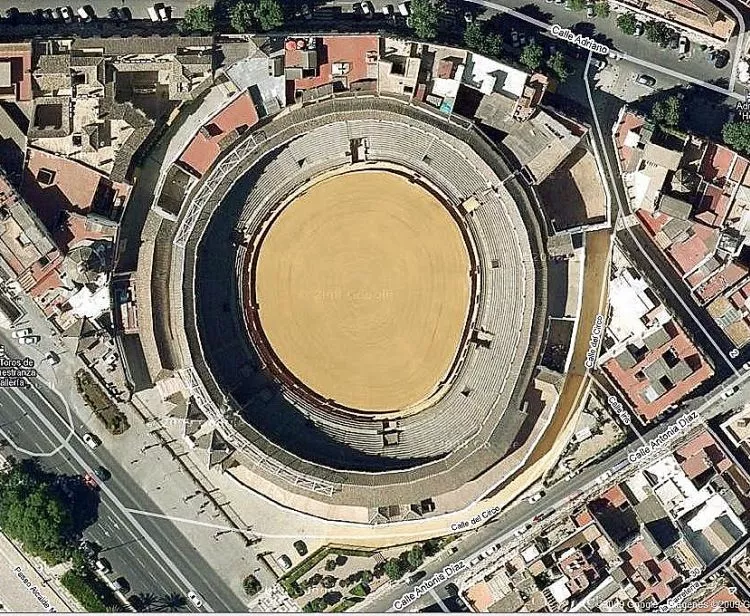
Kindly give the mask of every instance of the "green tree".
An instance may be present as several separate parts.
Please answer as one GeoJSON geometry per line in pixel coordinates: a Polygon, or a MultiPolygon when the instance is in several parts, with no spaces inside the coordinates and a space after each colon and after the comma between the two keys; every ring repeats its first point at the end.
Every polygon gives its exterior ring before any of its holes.
{"type": "Polygon", "coordinates": [[[270,30],[278,27],[282,25],[284,21],[284,14],[279,0],[259,0],[256,12],[256,16],[262,30],[270,30]]]}
{"type": "Polygon", "coordinates": [[[480,21],[475,21],[466,26],[464,33],[464,45],[468,48],[484,55],[500,58],[502,53],[502,37],[496,33],[488,32],[485,26],[480,21]]]}
{"type": "Polygon", "coordinates": [[[334,587],[336,585],[337,579],[335,576],[327,575],[329,576],[325,576],[322,580],[322,584],[323,588],[330,589],[334,587]]]}
{"type": "Polygon", "coordinates": [[[385,563],[385,567],[384,571],[387,576],[392,580],[396,580],[402,577],[404,570],[402,564],[400,560],[395,558],[391,558],[385,563]]]}
{"type": "Polygon", "coordinates": [[[750,153],[750,122],[746,121],[734,121],[724,124],[722,131],[722,137],[727,145],[743,153],[750,153]]]}
{"type": "Polygon", "coordinates": [[[537,70],[541,66],[543,55],[543,48],[537,43],[528,43],[523,49],[520,56],[520,62],[533,71],[537,70]]]}
{"type": "Polygon", "coordinates": [[[560,51],[556,51],[547,61],[547,66],[555,75],[559,82],[565,82],[570,74],[570,70],[568,69],[564,55],[560,51]]]}
{"type": "Polygon", "coordinates": [[[595,15],[598,17],[605,18],[610,15],[610,7],[608,1],[601,1],[595,3],[594,8],[595,15]]]}
{"type": "Polygon", "coordinates": [[[682,118],[682,108],[680,99],[676,96],[670,96],[663,100],[658,101],[654,104],[651,113],[651,118],[657,123],[672,127],[678,127],[682,118]]]}
{"type": "Polygon", "coordinates": [[[254,575],[250,574],[243,581],[243,588],[248,596],[253,596],[259,592],[262,588],[262,586],[258,579],[254,575]]]}
{"type": "Polygon", "coordinates": [[[672,30],[664,22],[652,20],[645,24],[644,31],[646,38],[651,42],[657,43],[661,45],[665,45],[668,42],[672,35],[672,30]]]}
{"type": "Polygon", "coordinates": [[[580,11],[586,8],[587,2],[586,0],[567,0],[568,7],[574,11],[580,11]]]}
{"type": "Polygon", "coordinates": [[[360,580],[366,584],[368,584],[372,581],[374,577],[373,573],[368,570],[362,570],[360,580]]]}
{"type": "Polygon", "coordinates": [[[0,527],[6,535],[21,542],[28,553],[42,558],[49,563],[56,564],[68,558],[72,552],[73,518],[71,513],[72,503],[65,503],[60,496],[53,491],[50,479],[33,464],[22,463],[12,466],[9,472],[0,476],[0,527]]]}
{"type": "Polygon", "coordinates": [[[623,13],[617,17],[616,23],[620,30],[624,33],[628,35],[633,35],[636,30],[637,19],[633,13],[623,13]]]}
{"type": "Polygon", "coordinates": [[[351,594],[356,597],[365,597],[369,593],[369,589],[364,583],[360,583],[353,587],[350,591],[351,594]]]}
{"type": "Polygon", "coordinates": [[[108,607],[117,607],[117,601],[107,587],[89,571],[83,571],[71,569],[64,573],[60,578],[60,582],[81,604],[87,612],[106,612],[108,607]]]}
{"type": "Polygon", "coordinates": [[[253,29],[253,25],[255,9],[254,5],[250,2],[245,0],[241,0],[230,9],[230,25],[237,33],[245,33],[249,32],[253,29]]]}
{"type": "Polygon", "coordinates": [[[445,12],[446,8],[444,0],[411,0],[411,20],[413,29],[418,37],[427,40],[433,40],[437,36],[440,17],[445,12]]]}
{"type": "Polygon", "coordinates": [[[421,545],[417,544],[412,547],[409,551],[407,556],[407,560],[409,565],[412,569],[416,569],[422,565],[424,561],[424,550],[421,545]]]}
{"type": "Polygon", "coordinates": [[[184,34],[192,32],[213,33],[215,26],[215,19],[212,7],[208,5],[201,5],[187,9],[183,18],[178,27],[179,31],[184,34]]]}
{"type": "Polygon", "coordinates": [[[326,562],[324,567],[326,571],[333,571],[336,567],[336,561],[333,559],[328,559],[326,562]]]}

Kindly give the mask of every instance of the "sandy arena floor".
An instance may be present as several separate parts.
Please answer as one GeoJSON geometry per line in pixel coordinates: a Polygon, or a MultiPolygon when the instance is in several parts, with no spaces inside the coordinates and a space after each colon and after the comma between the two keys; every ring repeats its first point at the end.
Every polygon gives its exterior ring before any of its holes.
{"type": "Polygon", "coordinates": [[[432,393],[453,362],[468,313],[470,288],[469,257],[461,232],[445,207],[430,193],[393,172],[363,171],[340,175],[315,184],[286,207],[272,225],[261,246],[255,276],[261,323],[269,342],[290,371],[317,393],[348,407],[377,413],[416,405],[432,393]]]}

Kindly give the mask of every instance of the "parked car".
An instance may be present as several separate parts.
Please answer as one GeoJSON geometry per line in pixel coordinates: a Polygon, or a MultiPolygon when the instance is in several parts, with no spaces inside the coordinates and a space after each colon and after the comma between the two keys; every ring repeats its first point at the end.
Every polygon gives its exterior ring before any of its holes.
{"type": "Polygon", "coordinates": [[[112,569],[110,564],[108,560],[104,558],[100,558],[95,561],[95,567],[97,571],[106,574],[111,573],[112,569]]]}
{"type": "Polygon", "coordinates": [[[679,37],[678,49],[680,54],[686,54],[689,49],[689,40],[684,34],[679,37]]]}
{"type": "Polygon", "coordinates": [[[193,591],[189,591],[187,594],[188,598],[193,604],[196,608],[200,608],[203,606],[203,602],[201,598],[193,591]]]}
{"type": "Polygon", "coordinates": [[[722,398],[727,399],[728,399],[735,394],[739,390],[738,386],[734,386],[732,387],[727,389],[722,392],[722,398]]]}
{"type": "Polygon", "coordinates": [[[12,335],[12,337],[17,339],[29,336],[33,333],[31,328],[24,328],[22,329],[18,329],[13,331],[11,335],[12,335]]]}
{"type": "Polygon", "coordinates": [[[101,444],[101,440],[93,433],[85,433],[82,438],[82,439],[86,445],[93,449],[97,448],[101,444]]]}
{"type": "Polygon", "coordinates": [[[607,66],[607,62],[605,59],[592,56],[591,61],[591,65],[597,70],[601,70],[607,66]]]}
{"type": "Polygon", "coordinates": [[[470,24],[473,22],[474,18],[473,13],[470,11],[466,11],[464,14],[464,19],[465,23],[470,24]]]}
{"type": "Polygon", "coordinates": [[[586,11],[587,17],[588,18],[590,19],[595,17],[595,10],[593,4],[588,4],[587,7],[586,11]]]}
{"type": "Polygon", "coordinates": [[[32,335],[33,336],[26,336],[18,339],[18,343],[22,345],[34,345],[38,343],[41,339],[41,337],[32,335]]]}
{"type": "Polygon", "coordinates": [[[148,15],[152,22],[156,22],[160,21],[160,19],[156,5],[151,7],[148,7],[147,10],[148,15]]]}
{"type": "Polygon", "coordinates": [[[643,22],[639,21],[637,21],[635,27],[635,29],[633,35],[638,37],[642,36],[644,31],[644,27],[643,22]]]}
{"type": "Polygon", "coordinates": [[[85,5],[78,8],[77,13],[81,20],[85,22],[89,22],[93,21],[96,17],[95,11],[91,5],[85,5]]]}
{"type": "Polygon", "coordinates": [[[413,584],[414,584],[419,581],[426,576],[426,572],[424,571],[418,571],[408,577],[408,583],[413,584]]]}
{"type": "Polygon", "coordinates": [[[403,2],[398,5],[398,9],[400,14],[405,17],[408,17],[410,14],[410,2],[403,2]]]}
{"type": "Polygon", "coordinates": [[[649,75],[645,74],[637,75],[636,82],[639,84],[649,87],[653,88],[656,84],[656,79],[649,75]]]}
{"type": "Polygon", "coordinates": [[[52,366],[56,365],[60,363],[60,358],[55,352],[51,351],[45,355],[44,360],[48,365],[52,366]]]}
{"type": "Polygon", "coordinates": [[[169,21],[171,15],[171,11],[161,3],[157,4],[156,6],[158,14],[161,21],[169,21]]]}
{"type": "Polygon", "coordinates": [[[55,21],[61,21],[63,20],[63,16],[61,8],[57,7],[53,9],[52,8],[53,16],[55,21]]]}
{"type": "Polygon", "coordinates": [[[130,585],[124,577],[119,577],[112,582],[112,587],[115,591],[119,591],[123,593],[126,593],[130,591],[130,585]]]}
{"type": "Polygon", "coordinates": [[[391,17],[394,13],[394,8],[392,4],[387,4],[382,6],[382,13],[386,16],[391,17]]]}
{"type": "Polygon", "coordinates": [[[362,1],[360,4],[362,11],[362,12],[365,16],[369,18],[373,16],[373,12],[369,1],[362,1]]]}
{"type": "Polygon", "coordinates": [[[51,8],[47,8],[43,10],[43,14],[45,21],[54,21],[55,17],[53,12],[51,8]]]}
{"type": "Polygon", "coordinates": [[[65,23],[72,23],[74,19],[74,15],[72,10],[70,7],[65,6],[60,8],[60,12],[62,18],[65,23]]]}
{"type": "Polygon", "coordinates": [[[516,30],[512,30],[511,33],[511,43],[514,48],[516,48],[520,46],[518,33],[516,30]]]}
{"type": "Polygon", "coordinates": [[[537,502],[543,497],[544,493],[544,492],[540,490],[540,491],[537,492],[528,497],[527,501],[532,504],[537,502]]]}
{"type": "Polygon", "coordinates": [[[290,558],[286,554],[282,554],[278,559],[279,564],[284,570],[288,570],[292,567],[292,562],[290,558]]]}
{"type": "Polygon", "coordinates": [[[20,18],[20,13],[19,9],[15,7],[11,7],[5,11],[5,15],[6,19],[12,23],[17,23],[20,18]]]}
{"type": "Polygon", "coordinates": [[[302,4],[301,9],[302,15],[304,19],[308,20],[312,19],[313,15],[308,4],[302,4]]]}
{"type": "Polygon", "coordinates": [[[94,475],[102,481],[108,481],[111,477],[111,472],[103,466],[97,466],[94,470],[94,475]]]}
{"type": "Polygon", "coordinates": [[[85,486],[92,490],[99,490],[99,485],[94,476],[87,473],[83,475],[83,482],[85,486]]]}
{"type": "Polygon", "coordinates": [[[520,32],[519,35],[519,42],[521,46],[525,46],[527,44],[527,40],[526,35],[524,32],[520,32]]]}
{"type": "Polygon", "coordinates": [[[304,541],[300,540],[299,540],[295,542],[294,542],[293,546],[299,555],[303,557],[308,553],[308,549],[304,541]]]}
{"type": "Polygon", "coordinates": [[[715,54],[713,59],[714,65],[717,69],[721,69],[725,67],[728,63],[730,56],[729,51],[725,49],[719,51],[715,54]]]}

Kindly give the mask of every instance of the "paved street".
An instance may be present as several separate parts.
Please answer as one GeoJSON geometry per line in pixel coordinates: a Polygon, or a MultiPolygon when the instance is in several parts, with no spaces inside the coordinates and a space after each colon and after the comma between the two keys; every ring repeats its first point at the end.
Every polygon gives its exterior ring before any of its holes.
{"type": "MultiPolygon", "coordinates": [[[[447,565],[462,560],[467,561],[490,545],[504,545],[516,540],[514,530],[542,513],[561,509],[573,496],[578,503],[583,504],[588,500],[588,494],[600,491],[603,485],[597,484],[596,479],[625,460],[643,444],[639,439],[614,452],[601,461],[590,466],[569,481],[561,481],[547,489],[543,498],[533,505],[523,499],[476,530],[463,534],[458,544],[458,551],[452,554],[445,552],[423,568],[427,579],[447,565]]],[[[644,441],[648,441],[674,424],[687,412],[696,410],[705,422],[726,413],[743,400],[750,399],[750,371],[740,376],[734,376],[710,393],[686,403],[677,416],[650,429],[642,431],[644,441]],[[739,384],[740,390],[728,400],[721,396],[722,390],[739,384]]],[[[389,586],[370,600],[359,606],[358,610],[371,612],[394,611],[392,604],[411,588],[405,579],[389,586]]],[[[436,602],[433,596],[427,595],[407,608],[410,612],[436,602]]],[[[698,431],[704,422],[697,422],[693,428],[671,443],[673,447],[687,436],[698,431]]],[[[632,467],[625,467],[622,474],[632,473],[632,467]]],[[[443,588],[454,579],[441,584],[437,588],[443,588]]],[[[537,532],[538,522],[531,531],[537,532]]]]}
{"type": "Polygon", "coordinates": [[[143,490],[103,447],[91,451],[59,416],[65,416],[65,410],[55,395],[42,386],[38,390],[0,390],[0,428],[4,437],[19,447],[33,453],[58,452],[39,460],[45,467],[66,474],[82,474],[87,471],[84,464],[91,468],[101,465],[111,471],[112,477],[102,489],[98,520],[85,535],[101,545],[116,572],[128,579],[134,593],[146,592],[161,596],[172,593],[183,595],[193,588],[206,599],[207,607],[217,611],[243,610],[245,606],[236,596],[171,522],[142,516],[135,517],[128,510],[157,511],[157,507],[143,490]],[[52,402],[53,409],[45,400],[52,402]]]}

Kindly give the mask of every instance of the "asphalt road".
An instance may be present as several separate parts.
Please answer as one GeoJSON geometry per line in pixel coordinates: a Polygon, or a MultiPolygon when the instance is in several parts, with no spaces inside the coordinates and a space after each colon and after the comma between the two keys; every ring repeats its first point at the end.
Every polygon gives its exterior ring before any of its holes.
{"type": "Polygon", "coordinates": [[[102,489],[97,521],[85,532],[85,536],[102,546],[104,555],[112,564],[116,575],[123,575],[131,585],[132,593],[152,593],[158,597],[173,594],[185,596],[189,590],[194,590],[205,599],[207,609],[214,611],[243,611],[247,609],[171,522],[135,515],[122,509],[153,511],[159,510],[115,459],[102,447],[90,450],[60,417],[66,415],[56,395],[41,385],[38,390],[0,389],[0,429],[5,437],[29,452],[41,453],[59,450],[55,455],[39,458],[43,466],[61,473],[83,475],[89,467],[103,466],[113,474],[102,489]]]}
{"type": "MultiPolygon", "coordinates": [[[[444,552],[435,560],[428,563],[423,569],[427,573],[423,580],[428,579],[447,565],[463,560],[467,562],[477,557],[478,553],[493,545],[505,545],[516,540],[515,529],[527,523],[535,523],[530,532],[536,533],[540,531],[539,522],[535,522],[534,518],[559,509],[573,501],[581,505],[589,500],[590,496],[599,492],[604,484],[597,483],[596,479],[626,460],[644,444],[640,440],[636,440],[626,446],[615,451],[599,462],[588,467],[568,481],[561,481],[547,489],[542,499],[533,504],[523,500],[516,503],[509,509],[501,513],[476,530],[465,533],[457,544],[458,550],[454,553],[444,552]]],[[[705,421],[726,413],[750,399],[750,371],[730,378],[710,393],[685,403],[676,416],[649,429],[641,429],[644,441],[648,441],[677,423],[687,412],[696,410],[705,421]],[[736,385],[740,386],[739,391],[727,400],[720,395],[725,389],[736,385]]],[[[391,583],[384,592],[377,593],[374,598],[360,605],[358,611],[377,612],[394,611],[394,603],[412,588],[405,579],[395,583],[391,583]]],[[[435,603],[435,598],[429,593],[407,607],[408,611],[414,611],[435,603]]],[[[703,423],[699,421],[670,443],[672,448],[699,430],[703,423]]],[[[445,584],[457,581],[449,579],[433,588],[443,597],[445,584]]],[[[633,466],[629,465],[622,470],[623,475],[631,473],[633,466]]],[[[545,523],[549,523],[555,518],[551,515],[545,523]]]]}

